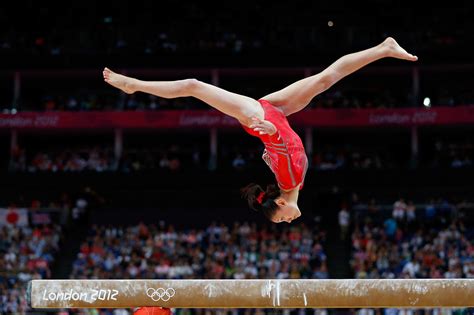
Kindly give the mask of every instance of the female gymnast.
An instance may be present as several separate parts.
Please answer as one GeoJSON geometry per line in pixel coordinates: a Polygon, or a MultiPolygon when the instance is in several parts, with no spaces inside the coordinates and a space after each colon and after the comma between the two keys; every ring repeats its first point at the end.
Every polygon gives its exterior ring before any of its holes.
{"type": "Polygon", "coordinates": [[[249,134],[260,138],[265,146],[263,158],[274,174],[278,185],[268,185],[265,191],[258,185],[252,183],[242,189],[243,197],[247,199],[249,206],[256,211],[261,211],[267,218],[276,223],[285,222],[289,223],[301,215],[297,202],[299,193],[302,188],[308,165],[308,160],[301,139],[291,128],[286,117],[305,108],[314,97],[327,89],[346,76],[371,63],[380,59],[389,57],[411,61],[416,61],[417,57],[409,53],[398,44],[395,39],[389,37],[379,44],[364,50],[342,56],[320,73],[300,80],[278,91],[265,96],[258,100],[245,96],[233,93],[212,85],[193,79],[188,79],[173,81],[145,81],[115,73],[106,67],[103,71],[104,81],[128,94],[136,92],[143,92],[166,98],[186,97],[191,96],[201,100],[218,110],[238,120],[243,127],[249,134]]]}

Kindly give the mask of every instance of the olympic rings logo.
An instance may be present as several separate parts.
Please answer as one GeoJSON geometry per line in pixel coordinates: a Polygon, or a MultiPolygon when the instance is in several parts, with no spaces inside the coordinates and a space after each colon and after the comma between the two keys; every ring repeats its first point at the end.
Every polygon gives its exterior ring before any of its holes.
{"type": "Polygon", "coordinates": [[[165,302],[170,300],[175,294],[175,290],[172,288],[166,288],[168,289],[160,288],[155,289],[153,288],[148,288],[146,292],[147,296],[151,298],[152,300],[156,302],[161,300],[165,302]]]}

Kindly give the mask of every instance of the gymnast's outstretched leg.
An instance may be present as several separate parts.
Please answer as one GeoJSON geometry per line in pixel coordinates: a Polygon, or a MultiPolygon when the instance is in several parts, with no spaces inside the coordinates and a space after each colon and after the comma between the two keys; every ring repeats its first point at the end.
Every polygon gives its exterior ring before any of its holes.
{"type": "Polygon", "coordinates": [[[103,71],[104,80],[111,85],[129,94],[136,92],[143,92],[165,98],[187,97],[191,96],[199,99],[223,113],[235,118],[242,124],[246,126],[250,126],[252,122],[252,117],[264,118],[264,112],[259,102],[249,97],[230,92],[215,86],[200,81],[195,79],[188,79],[172,81],[145,81],[123,75],[116,73],[106,67],[103,71]]]}
{"type": "Polygon", "coordinates": [[[342,56],[324,70],[317,74],[298,81],[278,91],[263,97],[261,97],[282,110],[287,116],[291,114],[299,111],[306,107],[313,98],[329,88],[337,82],[348,75],[371,63],[380,59],[389,57],[411,61],[417,61],[417,57],[404,50],[393,38],[389,37],[381,43],[373,47],[357,52],[342,56]]]}

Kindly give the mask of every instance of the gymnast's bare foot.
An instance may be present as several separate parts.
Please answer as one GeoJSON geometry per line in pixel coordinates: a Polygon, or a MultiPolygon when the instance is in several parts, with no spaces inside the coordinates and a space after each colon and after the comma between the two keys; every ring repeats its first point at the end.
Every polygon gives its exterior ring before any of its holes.
{"type": "Polygon", "coordinates": [[[390,57],[407,60],[410,61],[417,61],[418,57],[409,53],[398,44],[392,37],[387,37],[389,38],[386,38],[382,44],[381,44],[383,48],[387,50],[386,53],[388,57],[390,57]]]}
{"type": "Polygon", "coordinates": [[[107,68],[104,68],[103,73],[104,81],[117,88],[128,94],[132,94],[136,91],[134,88],[134,83],[135,79],[119,74],[116,73],[107,68]]]}

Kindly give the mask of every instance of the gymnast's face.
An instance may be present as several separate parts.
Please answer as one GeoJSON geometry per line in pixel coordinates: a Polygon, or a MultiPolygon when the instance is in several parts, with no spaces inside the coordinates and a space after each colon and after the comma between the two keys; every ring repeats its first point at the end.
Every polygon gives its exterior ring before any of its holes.
{"type": "Polygon", "coordinates": [[[273,216],[271,221],[277,223],[285,222],[290,223],[297,218],[301,216],[301,212],[298,207],[297,204],[288,202],[284,199],[283,198],[279,198],[275,200],[275,201],[279,207],[273,216]]]}

